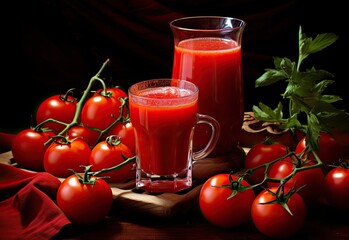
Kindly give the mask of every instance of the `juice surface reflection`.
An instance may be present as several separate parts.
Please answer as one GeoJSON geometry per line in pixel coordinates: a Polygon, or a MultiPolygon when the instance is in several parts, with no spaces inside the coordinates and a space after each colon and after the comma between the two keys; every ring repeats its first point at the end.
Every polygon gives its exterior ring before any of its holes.
{"type": "Polygon", "coordinates": [[[134,126],[137,145],[136,150],[138,156],[141,160],[140,165],[143,171],[151,174],[168,175],[178,173],[186,169],[189,161],[191,161],[190,138],[194,127],[196,123],[197,103],[197,97],[188,90],[182,89],[175,87],[161,87],[156,90],[144,90],[137,94],[148,98],[136,99],[130,99],[129,106],[133,126],[134,126]],[[184,98],[178,96],[193,95],[184,98]]]}
{"type": "MultiPolygon", "coordinates": [[[[198,102],[198,112],[209,115],[217,119],[221,126],[221,135],[212,155],[217,155],[229,152],[236,148],[238,143],[238,136],[240,132],[243,121],[243,114],[244,110],[241,53],[241,48],[235,41],[231,40],[215,38],[196,38],[182,41],[175,47],[172,77],[193,82],[200,88],[200,96],[198,102]]],[[[204,125],[198,125],[196,128],[193,143],[193,150],[201,149],[208,141],[210,134],[210,129],[204,125]]]]}

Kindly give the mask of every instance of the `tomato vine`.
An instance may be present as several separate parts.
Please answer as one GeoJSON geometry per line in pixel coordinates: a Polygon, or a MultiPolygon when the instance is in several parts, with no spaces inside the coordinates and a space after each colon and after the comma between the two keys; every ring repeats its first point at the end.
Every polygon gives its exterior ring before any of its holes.
{"type": "MultiPolygon", "coordinates": [[[[47,119],[36,126],[35,128],[38,129],[45,125],[46,123],[50,122],[54,122],[66,126],[58,135],[64,135],[70,128],[79,124],[79,119],[84,104],[88,98],[93,86],[94,86],[95,82],[99,82],[102,86],[103,92],[102,90],[99,94],[106,97],[110,97],[110,93],[107,92],[107,88],[104,81],[100,77],[102,72],[109,63],[109,58],[103,64],[97,73],[91,78],[87,87],[84,91],[82,96],[78,102],[76,106],[76,111],[73,120],[69,123],[65,123],[51,118],[47,119]]],[[[100,132],[97,143],[103,135],[107,132],[117,123],[122,121],[125,122],[129,121],[129,113],[127,101],[127,97],[123,98],[118,98],[121,103],[120,110],[120,114],[118,118],[110,125],[105,129],[99,129],[93,128],[92,130],[100,132]],[[123,112],[126,107],[127,117],[123,116],[123,112]]],[[[44,145],[49,145],[54,139],[49,139],[44,145]]],[[[70,92],[73,90],[71,89],[68,91],[70,92]]]]}
{"type": "MultiPolygon", "coordinates": [[[[48,146],[57,139],[63,139],[67,142],[73,142],[74,139],[69,140],[65,135],[71,128],[82,123],[80,119],[84,105],[89,98],[93,88],[96,82],[102,85],[102,89],[95,93],[104,97],[108,98],[112,98],[112,93],[107,91],[106,85],[103,79],[100,77],[103,71],[109,63],[109,59],[107,59],[102,65],[98,71],[90,80],[80,99],[77,103],[74,118],[70,123],[66,123],[53,118],[46,119],[38,124],[34,129],[39,130],[44,129],[43,126],[47,123],[51,122],[60,124],[65,126],[63,130],[59,132],[56,136],[49,138],[43,145],[48,146]]],[[[108,125],[105,129],[101,129],[93,127],[87,127],[91,130],[96,131],[100,134],[99,135],[96,141],[97,144],[104,135],[115,125],[120,122],[126,122],[130,121],[129,114],[129,108],[127,103],[128,99],[126,93],[124,97],[119,97],[118,99],[120,102],[119,116],[114,120],[112,124],[108,125]]],[[[90,171],[92,166],[85,166],[85,174],[84,181],[82,181],[82,178],[79,178],[82,183],[88,182],[91,177],[102,174],[102,173],[114,171],[119,169],[125,165],[135,160],[135,156],[128,158],[121,154],[124,161],[116,166],[99,170],[95,172],[90,171]]],[[[65,99],[72,93],[73,89],[69,89],[65,95],[61,98],[65,99]]],[[[119,141],[114,138],[107,140],[110,141],[119,141]]]]}

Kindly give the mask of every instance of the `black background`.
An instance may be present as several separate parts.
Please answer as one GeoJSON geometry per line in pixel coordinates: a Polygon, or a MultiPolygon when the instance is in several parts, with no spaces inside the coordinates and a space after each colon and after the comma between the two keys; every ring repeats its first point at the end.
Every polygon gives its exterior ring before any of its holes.
{"type": "Polygon", "coordinates": [[[301,24],[305,34],[314,37],[319,33],[332,32],[339,36],[338,41],[323,51],[310,56],[304,63],[304,68],[309,64],[319,69],[324,69],[334,74],[336,83],[328,89],[328,94],[340,95],[344,100],[337,104],[338,108],[348,110],[349,97],[346,90],[348,41],[343,3],[337,0],[329,2],[293,0],[289,1],[231,0],[148,0],[144,1],[132,0],[118,1],[36,0],[28,1],[20,0],[2,4],[2,56],[0,90],[0,131],[15,133],[30,126],[31,115],[34,115],[39,103],[49,96],[64,93],[70,88],[85,89],[91,77],[96,74],[106,59],[110,59],[110,64],[102,75],[114,85],[118,85],[126,89],[135,82],[152,78],[171,77],[173,41],[169,25],[170,21],[180,17],[199,15],[216,15],[240,18],[247,22],[242,41],[245,100],[245,110],[250,111],[252,106],[262,102],[275,107],[285,89],[283,84],[261,88],[254,88],[254,81],[263,73],[265,68],[274,68],[272,56],[287,57],[294,61],[298,59],[298,31],[301,24]]]}

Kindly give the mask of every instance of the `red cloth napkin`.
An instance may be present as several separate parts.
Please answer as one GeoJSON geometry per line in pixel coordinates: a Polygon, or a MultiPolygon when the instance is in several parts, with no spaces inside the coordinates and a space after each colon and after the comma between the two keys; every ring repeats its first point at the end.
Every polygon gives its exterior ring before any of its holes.
{"type": "Polygon", "coordinates": [[[14,139],[16,135],[14,134],[2,132],[0,132],[0,153],[8,151],[12,150],[11,149],[11,147],[13,140],[14,139]]]}
{"type": "Polygon", "coordinates": [[[61,183],[55,176],[45,172],[30,172],[8,165],[0,163],[0,239],[49,239],[59,232],[62,227],[71,223],[56,204],[54,200],[58,189],[61,183]]]}

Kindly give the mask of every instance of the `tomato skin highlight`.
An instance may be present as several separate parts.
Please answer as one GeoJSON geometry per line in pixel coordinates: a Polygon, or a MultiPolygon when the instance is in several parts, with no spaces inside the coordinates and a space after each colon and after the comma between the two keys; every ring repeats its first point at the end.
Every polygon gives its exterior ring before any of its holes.
{"type": "MultiPolygon", "coordinates": [[[[328,165],[338,165],[339,161],[342,157],[342,155],[341,148],[339,144],[333,136],[325,132],[320,132],[319,143],[319,149],[316,153],[324,165],[327,170],[329,170],[328,165]]],[[[296,147],[295,152],[296,154],[300,154],[305,148],[306,144],[305,137],[303,137],[299,142],[296,147]]],[[[312,153],[311,155],[310,153],[309,160],[314,160],[315,158],[312,153]]],[[[303,158],[305,159],[306,157],[306,153],[303,158]]]]}
{"type": "MultiPolygon", "coordinates": [[[[77,102],[76,99],[71,96],[67,96],[67,100],[63,100],[62,97],[65,95],[54,95],[44,100],[39,106],[36,113],[36,120],[37,124],[38,124],[50,118],[63,122],[67,124],[71,123],[75,115],[77,102]]],[[[51,122],[44,124],[44,126],[53,130],[57,134],[61,132],[65,127],[64,125],[58,123],[51,122]]]]}
{"type": "Polygon", "coordinates": [[[113,196],[112,191],[109,185],[102,179],[97,179],[95,184],[84,184],[79,181],[78,177],[74,174],[65,179],[61,184],[58,190],[56,199],[58,205],[73,224],[81,226],[88,226],[96,224],[102,221],[108,214],[112,206],[113,200],[113,196]]]}
{"type": "MultiPolygon", "coordinates": [[[[123,153],[125,157],[130,158],[134,156],[130,149],[122,143],[114,146],[107,143],[107,141],[102,141],[97,144],[92,150],[89,157],[89,164],[92,165],[91,170],[95,172],[104,168],[109,168],[115,166],[125,161],[122,156],[123,153]]],[[[106,172],[98,175],[100,177],[107,177],[103,179],[109,183],[117,183],[124,182],[129,179],[133,163],[131,162],[118,169],[110,172],[106,172]]]]}
{"type": "Polygon", "coordinates": [[[135,135],[134,128],[131,122],[120,122],[115,125],[108,131],[108,135],[115,135],[119,137],[122,143],[129,147],[129,148],[132,152],[134,156],[135,154],[135,135]]]}
{"type": "MultiPolygon", "coordinates": [[[[285,156],[288,152],[288,148],[284,145],[279,143],[273,143],[269,144],[265,143],[258,143],[252,147],[249,151],[246,156],[245,163],[245,169],[255,168],[256,167],[274,160],[285,156]]],[[[254,171],[249,177],[248,175],[248,181],[254,184],[260,183],[264,178],[264,175],[265,167],[264,167],[254,171]]]]}
{"type": "MultiPolygon", "coordinates": [[[[263,234],[269,237],[276,238],[285,238],[293,236],[295,234],[304,226],[306,218],[306,206],[301,196],[297,193],[291,196],[287,203],[288,206],[293,215],[292,217],[281,205],[276,203],[270,204],[260,204],[275,200],[275,196],[273,196],[268,192],[266,190],[262,190],[256,197],[252,204],[251,211],[252,220],[256,228],[263,234]]],[[[273,187],[269,189],[275,193],[277,188],[273,187]]],[[[285,192],[289,192],[289,189],[285,187],[285,192]]]]}
{"type": "MultiPolygon", "coordinates": [[[[212,224],[222,228],[231,228],[239,226],[247,222],[251,217],[250,213],[251,205],[255,196],[254,190],[250,189],[242,192],[238,192],[234,197],[227,199],[231,194],[232,190],[228,188],[221,188],[217,186],[225,185],[230,183],[229,178],[229,174],[224,173],[215,175],[208,179],[202,186],[199,197],[199,204],[202,215],[212,224]]],[[[243,186],[249,186],[249,182],[242,180],[243,186]]],[[[233,175],[233,179],[236,181],[237,177],[233,175]]]]}
{"type": "Polygon", "coordinates": [[[96,93],[86,101],[82,109],[81,114],[81,121],[83,125],[89,128],[96,128],[100,130],[104,130],[117,120],[120,115],[120,110],[121,102],[117,99],[113,97],[107,97],[96,93]]]}
{"type": "MultiPolygon", "coordinates": [[[[349,168],[339,167],[337,167],[329,171],[325,178],[324,187],[325,196],[327,201],[329,205],[336,209],[340,210],[349,211],[349,168]]],[[[348,166],[349,164],[349,159],[348,161],[348,166]]]]}
{"type": "Polygon", "coordinates": [[[46,151],[44,157],[44,165],[45,171],[57,177],[68,177],[74,173],[68,169],[72,169],[76,172],[83,172],[84,168],[81,165],[85,166],[89,165],[89,158],[91,151],[90,146],[83,140],[78,138],[68,144],[61,143],[57,142],[53,142],[50,146],[46,151]]]}
{"type": "Polygon", "coordinates": [[[52,131],[46,132],[38,132],[32,129],[24,129],[17,134],[14,138],[11,146],[11,150],[13,155],[14,160],[18,163],[19,167],[34,171],[44,171],[44,165],[43,161],[45,152],[48,147],[44,145],[49,139],[55,135],[52,131]]]}
{"type": "MultiPolygon", "coordinates": [[[[316,202],[323,194],[324,174],[320,167],[316,167],[316,168],[300,171],[295,174],[295,176],[285,183],[285,186],[291,188],[293,185],[296,189],[305,186],[297,192],[301,195],[307,205],[310,205],[316,202]]],[[[279,179],[283,178],[287,176],[291,173],[295,166],[292,164],[291,160],[285,160],[283,161],[279,161],[273,164],[270,168],[268,172],[268,177],[279,179]]],[[[279,186],[279,183],[273,182],[268,182],[267,185],[269,187],[275,187],[279,186]]],[[[305,165],[314,165],[313,161],[305,165]]]]}

